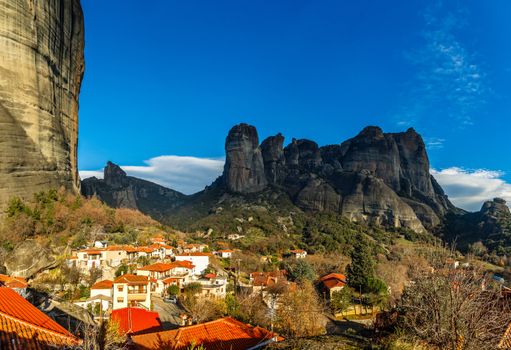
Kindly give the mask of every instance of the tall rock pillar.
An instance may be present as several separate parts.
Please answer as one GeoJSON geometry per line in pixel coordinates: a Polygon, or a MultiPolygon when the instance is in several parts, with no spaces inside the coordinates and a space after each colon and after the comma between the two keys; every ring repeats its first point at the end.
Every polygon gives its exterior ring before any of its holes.
{"type": "Polygon", "coordinates": [[[78,98],[84,70],[84,23],[80,0],[0,0],[0,208],[4,207],[8,199],[13,196],[28,198],[35,192],[62,186],[77,193],[80,185],[77,166],[78,122],[78,98]]]}

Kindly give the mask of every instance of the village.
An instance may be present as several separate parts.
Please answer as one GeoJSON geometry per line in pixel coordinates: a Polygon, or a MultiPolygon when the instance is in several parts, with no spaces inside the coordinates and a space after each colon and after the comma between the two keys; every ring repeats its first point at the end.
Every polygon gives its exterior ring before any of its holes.
{"type": "MultiPolygon", "coordinates": [[[[162,339],[166,339],[175,346],[168,349],[180,349],[177,344],[191,344],[197,341],[203,344],[212,344],[219,341],[223,344],[238,344],[236,349],[256,349],[285,339],[273,330],[273,322],[277,312],[287,308],[295,312],[285,294],[304,287],[297,285],[302,282],[285,269],[265,269],[254,271],[240,269],[240,259],[235,257],[243,256],[243,252],[224,243],[219,246],[226,248],[211,251],[209,245],[204,243],[188,243],[182,239],[170,242],[161,234],[150,237],[148,245],[112,244],[105,240],[97,240],[71,251],[63,262],[63,268],[76,273],[84,279],[76,281],[75,290],[83,289],[86,284],[90,284],[86,291],[71,297],[71,303],[91,317],[92,323],[97,325],[106,324],[115,325],[116,336],[134,349],[157,349],[162,339]],[[216,310],[214,305],[234,303],[243,298],[248,301],[260,300],[259,311],[267,322],[268,328],[248,324],[233,317],[235,306],[230,306],[232,310],[216,310]],[[220,340],[217,330],[222,329],[220,340]]],[[[335,334],[354,327],[370,330],[378,324],[387,321],[381,318],[383,301],[369,303],[356,295],[347,286],[348,280],[344,272],[328,271],[313,281],[312,295],[299,294],[301,298],[309,298],[312,304],[316,301],[327,308],[306,309],[316,328],[320,327],[325,334],[335,334]]],[[[23,298],[29,295],[30,281],[14,276],[0,275],[0,290],[5,297],[12,298],[12,293],[4,290],[9,289],[17,294],[18,308],[29,310],[22,316],[14,312],[14,317],[21,317],[27,330],[38,324],[37,317],[43,317],[64,335],[58,340],[64,344],[79,344],[80,340],[70,331],[57,324],[23,298]]],[[[288,266],[307,266],[308,252],[302,249],[291,249],[279,259],[291,262],[288,266]]],[[[470,263],[449,259],[445,262],[450,270],[469,269],[470,263]]],[[[7,310],[2,310],[2,299],[0,294],[0,317],[10,317],[7,310]]],[[[511,294],[511,289],[503,286],[503,293],[511,294]]],[[[391,292],[390,287],[381,294],[388,296],[391,292]]],[[[296,305],[303,305],[304,300],[298,300],[296,305]]],[[[509,329],[502,341],[509,338],[509,329]]],[[[51,326],[44,331],[52,333],[51,326]]],[[[262,262],[269,258],[262,256],[262,262]]],[[[292,320],[297,316],[291,315],[292,320]]]]}
{"type": "MultiPolygon", "coordinates": [[[[223,302],[235,294],[260,298],[266,310],[261,312],[266,316],[274,314],[281,304],[279,297],[283,292],[296,290],[297,284],[288,280],[286,270],[260,271],[240,271],[232,257],[243,252],[235,249],[221,249],[212,252],[207,244],[179,241],[172,247],[162,234],[150,238],[150,244],[143,246],[110,244],[106,241],[96,241],[72,251],[63,263],[63,268],[77,273],[81,276],[94,276],[94,283],[72,303],[86,312],[97,325],[107,322],[116,324],[118,336],[122,337],[136,348],[156,349],[157,339],[174,336],[177,328],[181,337],[180,342],[188,344],[193,340],[208,343],[219,340],[209,339],[211,330],[221,324],[225,338],[222,342],[239,341],[240,333],[245,345],[239,349],[254,349],[285,339],[271,330],[248,325],[233,318],[229,315],[212,319],[200,301],[223,302]],[[189,299],[193,298],[199,309],[194,311],[189,299]],[[205,328],[198,333],[193,331],[198,324],[205,328]]],[[[343,289],[347,282],[344,274],[334,271],[317,279],[317,297],[326,301],[343,289]]],[[[0,284],[25,297],[29,294],[30,282],[22,278],[0,275],[0,284]]],[[[298,261],[307,258],[307,251],[295,248],[286,254],[287,259],[298,261]]],[[[31,322],[31,316],[41,312],[21,298],[19,302],[32,310],[26,314],[26,322],[31,322]]],[[[331,312],[322,309],[317,316],[319,322],[327,322],[331,312]]],[[[66,329],[66,342],[79,342],[66,329]]],[[[77,291],[86,284],[86,280],[77,280],[77,291]]]]}

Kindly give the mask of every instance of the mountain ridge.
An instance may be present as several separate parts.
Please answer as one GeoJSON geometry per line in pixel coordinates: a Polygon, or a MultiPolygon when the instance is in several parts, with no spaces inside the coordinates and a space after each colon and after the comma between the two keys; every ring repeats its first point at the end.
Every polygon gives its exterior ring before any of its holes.
{"type": "MultiPolygon", "coordinates": [[[[356,136],[339,144],[319,147],[313,140],[295,139],[284,148],[284,137],[281,133],[269,137],[259,143],[257,129],[253,126],[242,123],[231,128],[225,141],[226,159],[223,174],[205,190],[189,196],[176,195],[165,210],[169,214],[175,209],[204,196],[205,191],[215,188],[219,193],[234,196],[243,196],[260,193],[266,190],[284,192],[298,208],[307,211],[332,211],[345,216],[353,221],[392,227],[405,227],[421,233],[440,224],[441,218],[447,211],[456,210],[429,172],[429,163],[422,138],[412,128],[403,133],[384,133],[380,128],[371,126],[364,129],[356,136]]],[[[139,208],[132,190],[119,195],[120,188],[109,172],[119,171],[109,163],[105,169],[105,179],[84,179],[82,193],[87,196],[96,195],[113,207],[125,206],[139,208]]],[[[166,215],[159,209],[158,219],[166,215]]],[[[151,215],[151,209],[147,207],[146,213],[151,215]]],[[[122,179],[130,178],[123,174],[122,179]]],[[[130,188],[126,182],[124,187],[130,188]]]]}

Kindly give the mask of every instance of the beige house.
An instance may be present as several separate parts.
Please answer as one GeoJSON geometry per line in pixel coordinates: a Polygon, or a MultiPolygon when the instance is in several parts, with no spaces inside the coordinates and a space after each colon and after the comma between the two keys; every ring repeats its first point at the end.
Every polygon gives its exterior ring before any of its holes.
{"type": "Polygon", "coordinates": [[[141,276],[130,274],[126,274],[116,278],[113,282],[113,310],[128,307],[142,307],[149,310],[151,306],[151,295],[150,291],[149,280],[147,276],[141,276]]]}

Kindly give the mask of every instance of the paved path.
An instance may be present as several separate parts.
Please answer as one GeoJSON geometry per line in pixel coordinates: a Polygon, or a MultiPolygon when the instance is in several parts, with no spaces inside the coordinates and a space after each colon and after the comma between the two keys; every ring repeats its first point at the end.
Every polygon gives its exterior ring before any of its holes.
{"type": "Polygon", "coordinates": [[[154,311],[158,312],[164,329],[174,329],[181,326],[181,320],[178,316],[181,314],[185,312],[177,305],[173,303],[165,303],[162,298],[154,295],[151,296],[153,303],[154,311]]]}

